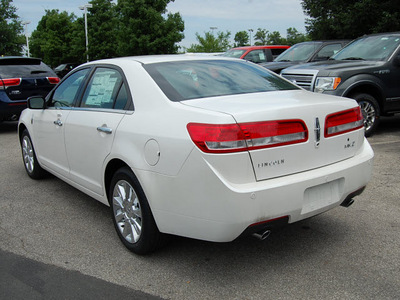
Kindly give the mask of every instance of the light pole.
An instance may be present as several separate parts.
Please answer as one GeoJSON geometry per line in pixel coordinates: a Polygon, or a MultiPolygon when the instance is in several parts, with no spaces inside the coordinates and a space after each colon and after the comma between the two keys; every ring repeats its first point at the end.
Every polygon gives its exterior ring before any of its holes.
{"type": "Polygon", "coordinates": [[[29,42],[28,34],[27,25],[31,23],[31,21],[24,21],[20,24],[25,25],[25,34],[26,38],[27,50],[27,57],[30,57],[29,42]]]}
{"type": "Polygon", "coordinates": [[[213,36],[214,34],[214,30],[218,29],[216,28],[218,27],[213,26],[209,28],[211,29],[213,36]]]}
{"type": "Polygon", "coordinates": [[[87,62],[89,62],[88,44],[88,38],[87,21],[87,10],[88,8],[92,8],[94,6],[91,4],[86,4],[84,5],[79,7],[80,10],[84,10],[85,22],[85,30],[86,44],[87,62]]]}
{"type": "Polygon", "coordinates": [[[248,29],[248,30],[250,34],[250,47],[252,44],[252,35],[253,29],[248,29]]]}

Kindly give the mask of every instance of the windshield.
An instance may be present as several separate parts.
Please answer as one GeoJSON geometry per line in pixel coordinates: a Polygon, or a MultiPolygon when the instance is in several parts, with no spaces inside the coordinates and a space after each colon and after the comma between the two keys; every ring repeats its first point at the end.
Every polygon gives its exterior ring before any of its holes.
{"type": "Polygon", "coordinates": [[[293,90],[298,89],[298,87],[273,74],[266,69],[244,61],[214,60],[197,60],[193,61],[183,61],[151,64],[143,66],[169,99],[173,101],[178,101],[201,98],[249,93],[254,93],[281,90],[293,90]]]}
{"type": "Polygon", "coordinates": [[[331,58],[335,60],[365,60],[380,61],[387,60],[395,50],[400,44],[400,35],[386,35],[384,36],[380,35],[378,36],[370,36],[361,38],[356,40],[344,48],[331,58]]]}
{"type": "Polygon", "coordinates": [[[322,43],[320,42],[315,42],[313,43],[300,43],[295,45],[288,49],[276,58],[274,61],[289,62],[293,61],[294,62],[301,62],[306,61],[311,58],[311,57],[315,51],[319,48],[322,43]]]}
{"type": "Polygon", "coordinates": [[[228,51],[223,54],[222,56],[230,57],[239,58],[244,54],[246,50],[234,49],[232,49],[228,51]]]}

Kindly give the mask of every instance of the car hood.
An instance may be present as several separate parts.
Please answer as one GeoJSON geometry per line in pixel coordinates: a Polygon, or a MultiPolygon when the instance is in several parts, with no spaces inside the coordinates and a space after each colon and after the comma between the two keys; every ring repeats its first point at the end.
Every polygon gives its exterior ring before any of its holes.
{"type": "Polygon", "coordinates": [[[182,101],[182,104],[197,108],[231,115],[237,123],[255,122],[275,120],[285,120],[302,119],[308,128],[308,140],[303,143],[249,151],[257,180],[263,180],[309,170],[331,164],[352,157],[362,145],[364,140],[363,129],[328,138],[324,137],[325,118],[329,114],[356,107],[357,103],[353,100],[339,97],[317,94],[301,90],[294,91],[279,91],[209,98],[182,101]],[[317,144],[317,137],[315,133],[316,123],[320,125],[321,133],[317,144]]]}
{"type": "Polygon", "coordinates": [[[342,72],[354,70],[360,70],[373,68],[380,67],[387,62],[381,61],[371,61],[337,60],[330,60],[326,61],[310,63],[289,67],[284,71],[295,72],[298,70],[313,70],[322,71],[327,74],[323,75],[331,75],[338,72],[342,72]]]}
{"type": "Polygon", "coordinates": [[[283,69],[300,64],[304,64],[304,62],[271,62],[267,63],[264,63],[260,65],[268,69],[277,73],[278,73],[283,69]]]}

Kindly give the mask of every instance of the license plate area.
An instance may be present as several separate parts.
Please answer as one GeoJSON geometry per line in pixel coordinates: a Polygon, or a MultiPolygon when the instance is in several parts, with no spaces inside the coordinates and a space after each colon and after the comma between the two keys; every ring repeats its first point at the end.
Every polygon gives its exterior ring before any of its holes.
{"type": "Polygon", "coordinates": [[[328,206],[339,201],[341,197],[343,189],[344,184],[344,180],[345,179],[341,178],[336,180],[315,186],[309,188],[305,190],[304,195],[303,207],[301,213],[302,214],[306,214],[310,212],[315,211],[328,206]]]}

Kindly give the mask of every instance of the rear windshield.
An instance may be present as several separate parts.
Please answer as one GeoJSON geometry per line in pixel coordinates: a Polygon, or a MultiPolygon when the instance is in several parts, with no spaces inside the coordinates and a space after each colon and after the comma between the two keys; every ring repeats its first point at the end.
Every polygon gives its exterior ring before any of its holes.
{"type": "Polygon", "coordinates": [[[232,49],[230,50],[229,50],[222,55],[228,57],[240,58],[246,51],[247,50],[239,49],[232,49]]]}
{"type": "Polygon", "coordinates": [[[168,98],[173,101],[178,101],[201,98],[240,94],[264,92],[280,90],[294,90],[299,88],[266,70],[265,68],[243,61],[211,60],[194,61],[186,61],[159,63],[144,65],[144,67],[168,98]]]}
{"type": "Polygon", "coordinates": [[[0,59],[0,78],[6,79],[7,78],[26,78],[49,77],[56,77],[55,73],[44,63],[37,59],[0,59]]]}

